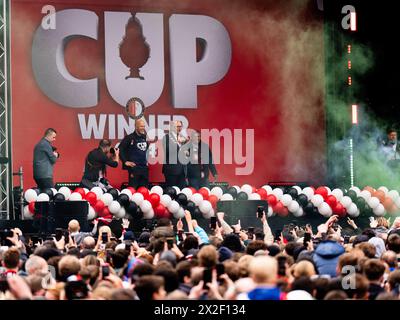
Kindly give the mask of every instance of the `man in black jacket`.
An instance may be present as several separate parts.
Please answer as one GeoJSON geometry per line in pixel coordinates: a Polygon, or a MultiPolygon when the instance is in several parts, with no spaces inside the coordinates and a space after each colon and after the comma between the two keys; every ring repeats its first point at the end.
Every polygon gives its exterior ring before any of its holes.
{"type": "Polygon", "coordinates": [[[115,151],[112,155],[111,151],[111,141],[106,139],[102,139],[99,144],[98,148],[94,149],[90,151],[85,160],[85,168],[83,177],[81,183],[82,186],[90,189],[95,186],[100,186],[107,189],[107,183],[101,178],[105,178],[106,174],[106,166],[109,166],[115,168],[118,166],[119,158],[119,149],[114,149],[115,151]]]}
{"type": "Polygon", "coordinates": [[[182,147],[181,152],[184,152],[188,160],[187,169],[187,175],[189,186],[199,189],[202,187],[209,187],[209,176],[210,170],[216,182],[217,178],[217,171],[214,164],[211,150],[205,142],[201,141],[201,137],[199,132],[194,131],[191,136],[190,142],[182,147]]]}
{"type": "Polygon", "coordinates": [[[53,176],[53,167],[56,162],[59,155],[51,144],[55,140],[57,135],[56,130],[52,128],[48,128],[45,132],[43,137],[36,145],[34,149],[33,162],[33,171],[34,179],[39,189],[52,188],[54,187],[53,176]]]}
{"type": "Polygon", "coordinates": [[[143,119],[139,119],[135,121],[135,131],[131,134],[127,135],[121,142],[119,146],[121,159],[123,164],[123,169],[128,171],[129,177],[128,184],[136,189],[141,186],[148,187],[149,179],[149,172],[148,168],[147,155],[149,144],[157,141],[157,137],[153,140],[148,140],[145,128],[145,123],[143,119]]]}
{"type": "Polygon", "coordinates": [[[176,186],[181,189],[186,187],[185,168],[181,161],[180,156],[180,148],[189,141],[188,139],[182,135],[182,121],[173,121],[170,126],[170,132],[163,137],[164,161],[162,171],[163,175],[164,174],[166,186],[176,186]]]}

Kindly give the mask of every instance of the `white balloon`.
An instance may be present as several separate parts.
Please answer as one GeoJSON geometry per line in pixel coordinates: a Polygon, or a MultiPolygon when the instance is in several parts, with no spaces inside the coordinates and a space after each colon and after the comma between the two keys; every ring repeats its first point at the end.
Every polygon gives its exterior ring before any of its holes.
{"type": "Polygon", "coordinates": [[[356,193],[358,197],[361,191],[358,187],[354,186],[352,187],[348,190],[352,190],[356,192],[356,193]]]}
{"type": "Polygon", "coordinates": [[[169,203],[168,208],[168,210],[170,213],[175,214],[179,211],[180,207],[179,203],[177,201],[173,200],[169,203]]]}
{"type": "Polygon", "coordinates": [[[303,189],[302,193],[306,195],[309,201],[311,200],[314,194],[314,190],[310,187],[307,187],[303,189]]]}
{"type": "Polygon", "coordinates": [[[144,200],[144,196],[140,193],[134,193],[132,196],[131,201],[135,202],[138,206],[140,206],[144,200]]]}
{"type": "Polygon", "coordinates": [[[271,206],[268,206],[267,218],[268,217],[272,217],[274,214],[273,210],[271,206]]]}
{"type": "Polygon", "coordinates": [[[297,186],[293,186],[292,188],[296,189],[299,195],[300,194],[302,193],[302,190],[299,186],[295,185],[297,186]]]}
{"type": "Polygon", "coordinates": [[[399,208],[400,208],[400,198],[398,198],[395,202],[396,207],[399,208]]]}
{"type": "Polygon", "coordinates": [[[336,197],[335,198],[339,201],[343,198],[343,194],[344,195],[342,190],[337,188],[337,189],[332,190],[332,195],[336,197]]]}
{"type": "Polygon", "coordinates": [[[399,199],[400,196],[398,191],[396,190],[392,190],[388,192],[387,196],[390,197],[394,202],[398,201],[396,200],[399,199]]]}
{"type": "Polygon", "coordinates": [[[200,204],[199,207],[200,211],[204,214],[208,214],[212,208],[212,207],[211,203],[207,200],[203,200],[200,204]]]}
{"type": "Polygon", "coordinates": [[[110,213],[114,214],[114,215],[118,213],[118,212],[121,208],[121,206],[119,202],[117,201],[112,201],[108,207],[110,212],[110,213]]]}
{"type": "Polygon", "coordinates": [[[100,187],[93,187],[90,191],[96,194],[98,200],[99,199],[100,199],[104,192],[103,191],[100,187]]]}
{"type": "Polygon", "coordinates": [[[203,200],[203,196],[201,194],[197,193],[195,194],[193,194],[192,198],[191,196],[191,201],[193,201],[197,207],[198,206],[200,205],[200,204],[203,200]]]}
{"type": "Polygon", "coordinates": [[[360,215],[360,211],[358,208],[357,210],[354,214],[354,212],[350,214],[351,213],[348,213],[350,217],[355,218],[359,216],[360,215]]]}
{"type": "Polygon", "coordinates": [[[346,208],[348,208],[352,203],[352,201],[350,197],[346,196],[344,196],[340,201],[341,204],[346,208]]]}
{"type": "Polygon", "coordinates": [[[321,212],[319,213],[325,217],[330,217],[332,214],[332,210],[329,205],[326,202],[322,202],[318,207],[318,211],[321,212]]]}
{"type": "Polygon", "coordinates": [[[53,192],[53,196],[57,194],[58,193],[56,189],[55,188],[51,188],[52,192],[53,192]]]}
{"type": "Polygon", "coordinates": [[[27,204],[25,207],[24,205],[23,216],[24,214],[24,219],[28,220],[32,220],[33,218],[33,214],[29,211],[29,207],[27,204]]]}
{"type": "Polygon", "coordinates": [[[172,187],[176,190],[176,194],[179,194],[180,192],[180,191],[179,187],[175,186],[172,187]]]}
{"type": "Polygon", "coordinates": [[[283,194],[283,190],[279,188],[274,188],[276,189],[273,189],[272,193],[275,195],[278,200],[280,200],[282,198],[283,194]]]}
{"type": "Polygon", "coordinates": [[[208,219],[209,219],[214,216],[215,216],[214,209],[213,211],[212,207],[210,211],[206,213],[202,213],[203,218],[208,219]]]}
{"type": "Polygon", "coordinates": [[[152,206],[150,202],[147,200],[143,200],[141,204],[140,203],[140,208],[141,210],[144,214],[150,212],[148,211],[152,210],[152,206]]]}
{"type": "Polygon", "coordinates": [[[329,187],[325,186],[326,190],[328,191],[328,195],[329,195],[333,192],[332,191],[329,187]]]}
{"type": "Polygon", "coordinates": [[[221,198],[223,194],[223,190],[219,187],[215,187],[211,189],[210,193],[218,197],[219,200],[221,198]]]}
{"type": "Polygon", "coordinates": [[[311,200],[312,204],[316,207],[318,207],[324,202],[324,198],[320,195],[319,194],[315,194],[315,196],[314,194],[311,200]]]}
{"type": "Polygon", "coordinates": [[[69,200],[72,201],[80,201],[82,200],[82,196],[81,194],[77,192],[74,192],[70,195],[69,200]]]}
{"type": "Polygon", "coordinates": [[[108,193],[104,193],[101,197],[100,199],[104,204],[105,206],[109,206],[113,201],[113,197],[112,195],[108,193]]]}
{"type": "Polygon", "coordinates": [[[383,186],[379,187],[378,190],[380,190],[384,192],[386,197],[386,195],[387,195],[389,191],[387,187],[383,186]]]}
{"type": "Polygon", "coordinates": [[[375,215],[380,217],[385,215],[385,210],[384,206],[380,203],[374,210],[373,208],[373,212],[375,215]]]}
{"type": "Polygon", "coordinates": [[[296,217],[302,217],[304,214],[303,208],[299,207],[300,208],[296,211],[291,213],[296,217]]]}
{"type": "MultiPolygon", "coordinates": [[[[154,211],[151,207],[150,210],[146,212],[143,212],[143,218],[146,219],[150,219],[154,218],[154,211]]],[[[147,201],[146,199],[145,201],[147,201]]]]}
{"type": "Polygon", "coordinates": [[[172,200],[170,196],[166,194],[163,194],[160,198],[160,202],[163,206],[164,204],[164,207],[168,207],[168,206],[172,200]]]}
{"type": "Polygon", "coordinates": [[[380,203],[380,200],[376,197],[371,197],[368,202],[368,204],[371,208],[371,209],[375,210],[373,209],[377,208],[380,203]]]}
{"type": "Polygon", "coordinates": [[[96,213],[92,206],[89,206],[89,209],[87,218],[88,220],[92,220],[96,217],[96,213]]]}
{"type": "Polygon", "coordinates": [[[183,188],[181,191],[181,193],[185,194],[188,200],[190,200],[190,199],[193,194],[192,190],[189,188],[183,188]]]}
{"type": "Polygon", "coordinates": [[[50,200],[48,195],[46,193],[43,193],[39,194],[36,200],[38,202],[48,202],[50,200]]]}
{"type": "Polygon", "coordinates": [[[85,193],[85,196],[89,191],[89,189],[85,188],[83,188],[83,189],[85,193]]]}
{"type": "Polygon", "coordinates": [[[288,194],[284,194],[281,198],[280,200],[284,206],[287,206],[285,207],[289,206],[289,205],[293,200],[293,198],[288,194]]]}
{"type": "Polygon", "coordinates": [[[294,214],[295,213],[300,210],[300,206],[298,202],[293,200],[288,206],[288,210],[292,213],[294,214]]]}
{"type": "Polygon", "coordinates": [[[184,218],[185,214],[184,210],[181,206],[176,213],[173,213],[174,218],[179,219],[180,219],[184,218]]]}
{"type": "Polygon", "coordinates": [[[268,195],[272,193],[273,189],[268,185],[264,185],[262,188],[266,190],[268,195]]]}
{"type": "Polygon", "coordinates": [[[252,193],[253,189],[249,184],[244,184],[243,186],[242,184],[241,191],[244,192],[249,195],[252,193]]]}
{"type": "Polygon", "coordinates": [[[360,192],[359,197],[362,197],[367,203],[370,200],[372,195],[371,194],[368,190],[364,190],[360,192]]]}
{"type": "Polygon", "coordinates": [[[57,191],[60,193],[64,195],[65,199],[65,200],[69,200],[69,198],[72,193],[72,192],[68,187],[64,186],[62,187],[57,191]]]}
{"type": "Polygon", "coordinates": [[[35,190],[31,189],[29,189],[25,191],[24,198],[28,203],[34,201],[36,201],[38,196],[35,190]]]}
{"type": "Polygon", "coordinates": [[[248,200],[261,200],[261,196],[257,193],[253,193],[249,195],[248,200]]]}
{"type": "Polygon", "coordinates": [[[159,195],[161,197],[162,194],[163,196],[163,191],[162,187],[161,187],[157,185],[155,186],[153,186],[150,191],[150,193],[155,193],[159,195]]]}
{"type": "Polygon", "coordinates": [[[125,217],[126,213],[126,211],[124,207],[121,207],[118,211],[118,212],[114,214],[114,218],[115,217],[119,219],[121,219],[125,217]]]}
{"type": "Polygon", "coordinates": [[[128,195],[129,199],[130,201],[132,197],[132,193],[131,190],[127,189],[123,189],[121,192],[121,194],[125,194],[128,195]]]}
{"type": "Polygon", "coordinates": [[[349,215],[354,215],[356,214],[358,209],[355,203],[353,203],[346,209],[349,215]]]}
{"type": "Polygon", "coordinates": [[[231,201],[233,200],[233,196],[231,194],[227,193],[225,194],[223,194],[220,200],[223,201],[231,201]]]}

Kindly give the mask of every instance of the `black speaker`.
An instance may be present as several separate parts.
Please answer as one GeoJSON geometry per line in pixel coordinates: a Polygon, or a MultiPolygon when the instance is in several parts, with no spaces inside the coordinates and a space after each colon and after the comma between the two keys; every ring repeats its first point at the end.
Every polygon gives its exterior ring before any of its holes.
{"type": "Polygon", "coordinates": [[[79,222],[82,231],[90,231],[87,217],[88,215],[89,206],[87,201],[69,201],[55,202],[52,201],[48,202],[35,202],[35,215],[36,221],[35,225],[39,228],[39,233],[48,235],[49,234],[54,234],[56,228],[61,228],[66,229],[70,220],[75,219],[79,222]]]}
{"type": "Polygon", "coordinates": [[[217,212],[225,212],[225,220],[228,224],[232,225],[237,224],[239,218],[240,219],[242,228],[246,228],[250,226],[255,226],[260,224],[260,220],[257,216],[257,210],[258,206],[263,206],[266,213],[268,209],[268,205],[267,201],[263,200],[237,200],[233,201],[217,201],[217,212]]]}

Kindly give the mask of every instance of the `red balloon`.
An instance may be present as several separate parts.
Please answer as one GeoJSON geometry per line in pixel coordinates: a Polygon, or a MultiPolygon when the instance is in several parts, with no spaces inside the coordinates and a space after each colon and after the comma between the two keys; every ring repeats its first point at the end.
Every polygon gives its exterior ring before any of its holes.
{"type": "Polygon", "coordinates": [[[136,192],[141,193],[145,199],[148,199],[149,195],[149,190],[147,188],[143,187],[139,187],[136,192]]]}
{"type": "Polygon", "coordinates": [[[332,209],[336,207],[337,203],[337,200],[335,196],[331,195],[330,195],[325,199],[327,200],[325,200],[332,209]]]}
{"type": "Polygon", "coordinates": [[[135,188],[128,186],[130,187],[125,188],[129,190],[130,190],[133,195],[136,191],[135,188]]]}
{"type": "Polygon", "coordinates": [[[346,210],[343,205],[339,202],[338,201],[336,205],[333,209],[332,207],[333,211],[333,212],[336,216],[337,215],[341,218],[345,217],[346,215],[346,210]]]}
{"type": "Polygon", "coordinates": [[[98,213],[100,214],[103,210],[105,207],[105,205],[103,201],[99,200],[97,200],[95,204],[94,206],[93,204],[93,209],[98,213]]]}
{"type": "Polygon", "coordinates": [[[28,206],[29,210],[30,213],[34,214],[35,212],[35,201],[31,201],[33,202],[30,202],[28,206]]]}
{"type": "Polygon", "coordinates": [[[97,200],[97,195],[93,192],[89,191],[85,196],[84,199],[88,201],[92,207],[93,206],[96,204],[97,200]]]}
{"type": "Polygon", "coordinates": [[[203,188],[202,188],[200,189],[199,189],[198,193],[200,193],[202,195],[204,200],[208,200],[209,196],[209,191],[207,189],[203,188]]]}
{"type": "Polygon", "coordinates": [[[216,209],[217,204],[218,200],[219,200],[217,196],[213,195],[210,195],[208,198],[208,200],[211,204],[214,210],[215,209],[216,209]]]}
{"type": "Polygon", "coordinates": [[[104,207],[103,210],[102,209],[99,213],[98,211],[98,216],[100,217],[107,218],[108,216],[112,216],[112,215],[109,210],[108,207],[104,207]]]}
{"type": "Polygon", "coordinates": [[[262,200],[267,200],[268,193],[267,192],[264,188],[261,188],[257,190],[257,192],[260,196],[262,200]]]}
{"type": "Polygon", "coordinates": [[[158,218],[164,218],[168,215],[169,217],[169,211],[168,213],[165,207],[165,206],[160,203],[154,208],[154,213],[157,219],[158,218]]]}
{"type": "Polygon", "coordinates": [[[272,207],[274,207],[277,203],[278,202],[276,196],[272,194],[271,194],[267,196],[267,200],[269,205],[272,207]]]}
{"type": "Polygon", "coordinates": [[[154,193],[153,193],[149,195],[149,199],[148,199],[152,205],[153,208],[157,208],[155,207],[159,206],[160,202],[160,196],[158,194],[154,193]]]}
{"type": "Polygon", "coordinates": [[[322,187],[318,187],[315,191],[315,194],[319,194],[325,199],[327,199],[328,195],[328,191],[325,187],[321,186],[322,187]]]}
{"type": "Polygon", "coordinates": [[[189,188],[192,192],[193,194],[197,193],[197,190],[193,187],[189,187],[189,188]]]}
{"type": "Polygon", "coordinates": [[[278,214],[279,216],[284,217],[288,216],[289,212],[287,208],[288,207],[283,207],[283,209],[281,209],[281,210],[278,214]]]}
{"type": "Polygon", "coordinates": [[[85,190],[82,188],[79,187],[77,188],[72,192],[76,192],[81,194],[83,200],[84,198],[85,200],[85,190]]]}
{"type": "Polygon", "coordinates": [[[280,215],[281,215],[282,212],[283,214],[283,209],[285,208],[283,204],[279,201],[273,206],[272,207],[274,212],[280,215]]]}

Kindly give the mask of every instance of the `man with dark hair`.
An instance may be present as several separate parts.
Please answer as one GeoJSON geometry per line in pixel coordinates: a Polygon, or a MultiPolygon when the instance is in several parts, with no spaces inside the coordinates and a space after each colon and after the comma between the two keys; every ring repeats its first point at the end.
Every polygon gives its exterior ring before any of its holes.
{"type": "Polygon", "coordinates": [[[148,301],[151,300],[160,300],[165,299],[166,293],[164,287],[164,281],[163,277],[159,276],[151,275],[146,276],[141,276],[135,284],[135,291],[140,300],[148,301]]]}
{"type": "Polygon", "coordinates": [[[394,251],[398,256],[400,253],[400,235],[394,233],[390,235],[389,236],[387,240],[387,249],[391,251],[394,251]]]}
{"type": "Polygon", "coordinates": [[[54,187],[53,174],[53,167],[56,162],[59,155],[55,148],[51,144],[55,139],[57,134],[56,130],[52,128],[48,128],[45,132],[43,138],[35,145],[33,155],[33,173],[34,179],[39,189],[52,188],[54,187]]]}
{"type": "Polygon", "coordinates": [[[94,149],[90,151],[85,160],[85,165],[84,174],[81,182],[81,186],[88,188],[89,190],[95,186],[99,186],[105,191],[111,188],[108,184],[107,180],[105,179],[106,175],[106,166],[109,166],[115,168],[118,166],[119,158],[119,151],[116,147],[113,154],[111,151],[111,141],[107,139],[102,139],[99,144],[98,148],[94,149]]]}
{"type": "Polygon", "coordinates": [[[364,273],[366,277],[370,282],[368,292],[369,290],[369,300],[375,300],[380,293],[384,292],[384,288],[382,286],[383,277],[385,272],[385,266],[383,262],[377,259],[370,259],[365,262],[363,267],[364,273]]]}
{"type": "Polygon", "coordinates": [[[2,265],[5,269],[5,270],[1,275],[2,278],[16,275],[18,271],[20,262],[20,253],[18,249],[14,247],[13,247],[9,249],[3,254],[3,258],[2,265]]]}
{"type": "Polygon", "coordinates": [[[384,156],[389,165],[395,165],[395,161],[392,160],[396,160],[400,159],[399,153],[400,149],[400,145],[397,140],[397,131],[394,127],[389,127],[386,132],[386,137],[379,141],[379,146],[383,156],[384,156]]]}

